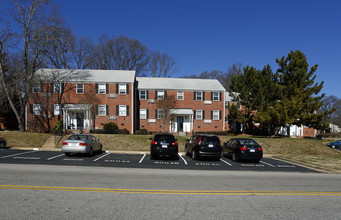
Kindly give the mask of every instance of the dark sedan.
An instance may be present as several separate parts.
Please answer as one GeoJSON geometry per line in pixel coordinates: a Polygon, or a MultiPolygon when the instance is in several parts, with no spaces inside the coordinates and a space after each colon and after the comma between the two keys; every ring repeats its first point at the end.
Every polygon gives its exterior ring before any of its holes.
{"type": "Polygon", "coordinates": [[[229,140],[229,141],[224,143],[223,148],[223,155],[229,157],[231,157],[233,161],[237,161],[245,159],[249,160],[253,160],[257,162],[259,162],[263,157],[263,150],[261,146],[255,141],[251,139],[241,138],[234,138],[229,140]]]}
{"type": "Polygon", "coordinates": [[[1,138],[0,136],[0,148],[5,148],[7,146],[7,142],[5,138],[1,138]]]}
{"type": "Polygon", "coordinates": [[[327,146],[331,147],[333,149],[340,149],[341,151],[341,140],[337,140],[339,141],[335,141],[327,144],[327,146]]]}
{"type": "Polygon", "coordinates": [[[190,156],[191,155],[193,160],[197,160],[201,157],[209,157],[213,158],[219,161],[222,154],[221,140],[217,136],[213,135],[209,135],[195,134],[188,140],[185,146],[185,152],[186,156],[190,156]]]}
{"type": "Polygon", "coordinates": [[[162,156],[173,157],[177,157],[178,153],[178,145],[177,141],[174,136],[174,135],[166,133],[158,133],[160,134],[155,134],[154,138],[151,138],[152,142],[151,141],[150,154],[150,159],[154,159],[156,157],[162,156]]]}

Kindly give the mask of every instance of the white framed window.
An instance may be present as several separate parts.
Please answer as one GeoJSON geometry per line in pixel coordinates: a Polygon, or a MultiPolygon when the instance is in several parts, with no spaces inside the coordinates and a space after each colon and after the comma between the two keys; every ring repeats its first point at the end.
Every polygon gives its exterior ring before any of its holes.
{"type": "Polygon", "coordinates": [[[119,94],[127,94],[127,85],[125,84],[120,83],[119,86],[119,94]]]}
{"type": "Polygon", "coordinates": [[[203,92],[201,91],[196,91],[195,94],[195,100],[200,101],[204,100],[203,99],[203,92]]]}
{"type": "Polygon", "coordinates": [[[198,120],[202,120],[203,118],[203,110],[197,110],[195,111],[196,115],[195,119],[198,120]]]}
{"type": "Polygon", "coordinates": [[[119,116],[127,116],[127,106],[125,105],[119,105],[119,116]]]}
{"type": "Polygon", "coordinates": [[[32,89],[33,92],[36,93],[40,93],[41,91],[41,84],[39,83],[34,83],[32,89]]]}
{"type": "Polygon", "coordinates": [[[59,104],[54,104],[54,110],[53,114],[56,115],[62,115],[62,106],[59,104]]]}
{"type": "Polygon", "coordinates": [[[163,109],[157,109],[157,119],[165,119],[165,110],[163,109]]]}
{"type": "Polygon", "coordinates": [[[98,105],[98,115],[101,116],[106,116],[107,114],[106,109],[106,105],[98,105]]]}
{"type": "Polygon", "coordinates": [[[218,110],[213,110],[212,113],[212,119],[215,120],[219,120],[220,118],[220,111],[218,110]]]}
{"type": "Polygon", "coordinates": [[[140,100],[146,100],[147,99],[146,90],[141,90],[139,91],[140,95],[140,100]]]}
{"type": "Polygon", "coordinates": [[[140,109],[140,119],[147,119],[147,109],[140,109]]]}
{"type": "Polygon", "coordinates": [[[79,94],[83,94],[84,92],[84,84],[82,83],[77,83],[76,86],[76,93],[79,94]]]}
{"type": "Polygon", "coordinates": [[[53,92],[56,93],[61,93],[61,83],[54,83],[53,86],[53,92]]]}
{"type": "Polygon", "coordinates": [[[40,104],[32,104],[32,111],[33,115],[41,115],[41,108],[40,104]]]}
{"type": "Polygon", "coordinates": [[[182,91],[177,91],[177,100],[184,100],[184,92],[182,91]]]}
{"type": "Polygon", "coordinates": [[[220,92],[212,92],[212,101],[220,101],[220,92]]]}
{"type": "Polygon", "coordinates": [[[98,84],[98,94],[106,94],[106,84],[98,84]]]}
{"type": "Polygon", "coordinates": [[[164,100],[165,95],[165,91],[163,90],[158,90],[157,93],[157,100],[164,100]]]}

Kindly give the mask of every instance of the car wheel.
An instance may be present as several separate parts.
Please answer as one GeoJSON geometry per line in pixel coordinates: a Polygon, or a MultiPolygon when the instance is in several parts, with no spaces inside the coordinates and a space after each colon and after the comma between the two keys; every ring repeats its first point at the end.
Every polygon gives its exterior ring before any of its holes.
{"type": "Polygon", "coordinates": [[[0,148],[5,148],[5,143],[3,142],[0,143],[0,148]]]}
{"type": "Polygon", "coordinates": [[[234,152],[232,155],[232,160],[235,162],[239,161],[238,160],[237,156],[234,152]]]}
{"type": "Polygon", "coordinates": [[[150,159],[152,160],[156,159],[155,158],[153,154],[150,154],[150,159]]]}
{"type": "Polygon", "coordinates": [[[100,145],[99,152],[102,152],[103,151],[102,146],[103,145],[100,145]]]}
{"type": "Polygon", "coordinates": [[[65,152],[65,156],[70,156],[71,153],[65,152]]]}
{"type": "Polygon", "coordinates": [[[256,159],[255,162],[255,163],[259,163],[260,161],[260,159],[256,159]]]}
{"type": "Polygon", "coordinates": [[[93,154],[93,149],[91,147],[88,153],[88,157],[89,155],[91,157],[93,154]]]}
{"type": "Polygon", "coordinates": [[[185,156],[189,156],[189,153],[187,147],[185,147],[185,156]]]}
{"type": "Polygon", "coordinates": [[[216,161],[220,161],[221,156],[220,158],[220,156],[215,158],[216,161]]]}

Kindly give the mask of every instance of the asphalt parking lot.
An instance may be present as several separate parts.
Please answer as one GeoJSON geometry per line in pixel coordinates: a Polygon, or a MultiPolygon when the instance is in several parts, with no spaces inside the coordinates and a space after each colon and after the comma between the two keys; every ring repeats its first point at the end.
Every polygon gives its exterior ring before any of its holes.
{"type": "Polygon", "coordinates": [[[19,164],[33,164],[56,165],[88,166],[111,167],[149,168],[166,169],[184,169],[207,170],[234,170],[257,171],[288,172],[317,172],[317,171],[278,160],[271,158],[263,158],[260,163],[255,163],[246,161],[238,162],[234,162],[229,158],[223,157],[218,161],[206,159],[204,160],[193,160],[190,157],[179,154],[178,158],[160,158],[151,160],[148,153],[142,152],[139,154],[123,154],[103,152],[96,154],[90,157],[80,154],[73,154],[70,156],[65,156],[65,154],[59,151],[45,151],[23,150],[10,150],[0,149],[0,163],[19,164]]]}

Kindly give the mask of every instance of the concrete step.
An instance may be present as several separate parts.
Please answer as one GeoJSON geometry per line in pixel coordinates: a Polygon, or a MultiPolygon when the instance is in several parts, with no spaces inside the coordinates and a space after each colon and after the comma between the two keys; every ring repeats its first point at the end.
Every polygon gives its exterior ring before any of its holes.
{"type": "Polygon", "coordinates": [[[42,146],[42,148],[54,148],[55,146],[55,139],[53,135],[49,137],[42,146]]]}

